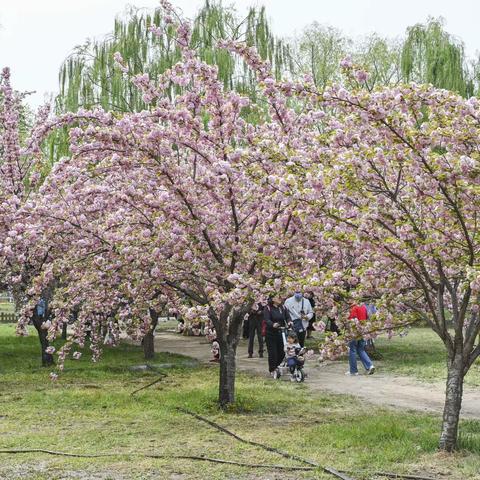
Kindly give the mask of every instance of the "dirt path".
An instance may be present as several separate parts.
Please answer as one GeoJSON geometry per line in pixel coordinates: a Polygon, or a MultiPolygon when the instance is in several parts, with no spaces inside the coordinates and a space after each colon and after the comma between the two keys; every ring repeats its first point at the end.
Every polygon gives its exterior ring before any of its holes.
{"type": "MultiPolygon", "coordinates": [[[[371,376],[361,375],[354,377],[349,377],[344,375],[347,368],[346,362],[328,362],[318,363],[318,357],[309,361],[306,367],[308,374],[306,382],[313,391],[322,391],[340,394],[347,394],[364,399],[375,405],[416,410],[442,415],[445,390],[444,384],[428,384],[417,381],[409,377],[390,375],[382,371],[381,362],[377,362],[377,373],[371,376]]],[[[155,348],[159,351],[165,351],[187,355],[198,359],[203,362],[208,362],[211,357],[210,346],[204,337],[188,337],[172,333],[161,332],[157,334],[155,348]]],[[[267,376],[267,360],[258,358],[247,359],[246,344],[242,341],[237,353],[237,365],[240,370],[251,372],[267,376]]],[[[480,419],[480,390],[466,388],[464,392],[462,411],[462,418],[475,418],[480,419]]]]}

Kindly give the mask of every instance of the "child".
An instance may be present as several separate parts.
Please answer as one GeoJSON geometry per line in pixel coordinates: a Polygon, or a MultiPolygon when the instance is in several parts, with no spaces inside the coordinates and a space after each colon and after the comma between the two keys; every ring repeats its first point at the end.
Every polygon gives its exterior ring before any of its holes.
{"type": "Polygon", "coordinates": [[[305,350],[300,344],[298,340],[297,334],[294,332],[290,332],[287,337],[287,343],[285,346],[285,352],[287,360],[287,365],[292,375],[292,381],[294,380],[293,375],[295,371],[296,367],[302,367],[304,364],[304,358],[305,350]]]}
{"type": "Polygon", "coordinates": [[[198,321],[194,323],[193,322],[190,328],[190,334],[193,336],[201,336],[201,322],[198,322],[198,321]]]}
{"type": "Polygon", "coordinates": [[[215,339],[212,343],[211,352],[213,357],[210,361],[210,362],[219,363],[220,361],[220,347],[218,341],[215,339]]]}
{"type": "Polygon", "coordinates": [[[219,344],[216,337],[216,333],[215,329],[211,323],[212,322],[207,322],[204,330],[206,338],[211,342],[211,351],[213,358],[209,361],[217,363],[220,361],[220,349],[219,344]]]}
{"type": "Polygon", "coordinates": [[[183,319],[179,317],[177,320],[178,322],[176,330],[177,333],[182,334],[184,333],[185,329],[185,324],[183,319]]]}

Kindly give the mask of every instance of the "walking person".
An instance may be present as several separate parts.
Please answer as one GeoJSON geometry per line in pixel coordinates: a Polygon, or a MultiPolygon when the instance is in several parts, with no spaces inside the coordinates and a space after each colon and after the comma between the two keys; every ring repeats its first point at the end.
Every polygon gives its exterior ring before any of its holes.
{"type": "Polygon", "coordinates": [[[306,338],[313,338],[312,333],[315,330],[313,325],[314,325],[316,321],[315,304],[316,306],[313,292],[306,292],[305,296],[309,301],[311,305],[313,311],[313,315],[311,319],[309,321],[307,329],[307,334],[306,338]]]}
{"type": "Polygon", "coordinates": [[[330,332],[335,333],[339,336],[341,335],[341,331],[336,322],[336,318],[334,317],[328,317],[327,320],[327,326],[326,331],[330,332]]]}
{"type": "Polygon", "coordinates": [[[304,297],[301,291],[297,290],[294,295],[286,300],[284,305],[288,312],[293,323],[293,328],[298,338],[300,345],[304,348],[306,333],[310,320],[313,316],[313,310],[310,301],[304,297]]]}
{"type": "MultiPolygon", "coordinates": [[[[375,368],[370,358],[365,350],[365,340],[362,338],[358,339],[354,339],[349,342],[349,370],[345,375],[358,376],[357,354],[369,376],[375,372],[375,368]]],[[[361,322],[367,320],[368,314],[365,305],[357,305],[352,301],[350,304],[350,312],[349,319],[351,320],[356,319],[361,322]]]]}
{"type": "MultiPolygon", "coordinates": [[[[336,333],[338,337],[339,336],[341,335],[341,331],[337,323],[337,320],[335,316],[331,315],[330,314],[327,318],[327,324],[326,331],[333,333],[336,333]]],[[[333,301],[334,299],[335,304],[340,303],[341,299],[338,295],[334,295],[333,301]]]]}
{"type": "Polygon", "coordinates": [[[285,356],[284,347],[281,331],[281,327],[287,327],[290,322],[290,318],[287,310],[282,304],[280,297],[276,296],[270,300],[268,305],[263,309],[264,318],[266,325],[266,329],[265,342],[267,347],[269,371],[273,378],[278,378],[279,374],[278,368],[285,356]]]}
{"type": "Polygon", "coordinates": [[[257,336],[258,342],[258,350],[259,358],[263,358],[264,344],[262,333],[262,323],[264,318],[262,305],[258,305],[256,311],[251,311],[248,317],[248,336],[249,340],[248,347],[248,358],[252,358],[254,351],[254,345],[255,335],[257,336]]]}

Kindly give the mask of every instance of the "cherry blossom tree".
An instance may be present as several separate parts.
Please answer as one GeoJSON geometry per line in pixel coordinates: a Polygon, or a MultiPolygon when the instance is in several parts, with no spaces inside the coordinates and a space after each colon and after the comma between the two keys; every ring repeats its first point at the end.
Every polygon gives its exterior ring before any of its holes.
{"type": "Polygon", "coordinates": [[[388,306],[389,322],[396,322],[406,310],[427,321],[446,346],[448,370],[445,405],[440,447],[451,452],[456,443],[464,377],[480,354],[480,345],[475,341],[480,331],[479,302],[479,234],[477,225],[479,176],[478,143],[480,109],[477,99],[465,100],[447,91],[412,85],[401,89],[369,94],[355,92],[342,99],[341,92],[332,91],[329,101],[342,104],[342,131],[336,133],[338,175],[347,192],[343,206],[336,201],[335,208],[347,230],[356,232],[359,250],[368,252],[362,275],[366,289],[372,283],[383,290],[382,299],[388,306]],[[390,272],[383,285],[378,285],[383,272],[390,272]]]}
{"type": "MultiPolygon", "coordinates": [[[[241,45],[231,43],[230,48],[247,58],[249,65],[256,70],[259,81],[268,84],[268,98],[272,106],[285,96],[299,113],[292,125],[303,125],[288,141],[286,149],[301,142],[302,157],[294,159],[296,181],[289,185],[301,199],[323,246],[330,244],[335,256],[309,280],[314,287],[322,286],[332,315],[339,315],[336,299],[350,297],[374,299],[380,311],[368,324],[351,323],[343,339],[330,335],[323,349],[323,355],[334,356],[345,351],[348,340],[360,336],[372,337],[383,331],[392,332],[420,319],[425,320],[445,344],[448,372],[440,448],[449,451],[456,447],[464,378],[480,354],[480,346],[476,340],[480,332],[479,261],[478,203],[479,173],[478,143],[480,108],[477,98],[465,99],[448,91],[412,84],[396,88],[386,88],[371,92],[364,86],[369,74],[355,67],[348,58],[341,63],[348,79],[343,86],[334,86],[318,92],[308,78],[303,82],[276,82],[265,76],[265,68],[255,52],[241,45]]],[[[291,159],[275,172],[279,179],[287,179],[291,159]]],[[[273,122],[281,120],[273,115],[273,122]]]]}
{"type": "MultiPolygon", "coordinates": [[[[479,299],[479,262],[478,201],[479,175],[478,145],[480,106],[477,98],[466,100],[448,91],[412,84],[404,87],[369,92],[365,89],[332,87],[321,96],[307,85],[302,92],[313,102],[317,99],[319,109],[334,113],[324,123],[324,129],[317,145],[318,162],[311,165],[311,190],[305,197],[309,201],[314,190],[317,201],[312,204],[329,217],[328,223],[323,220],[324,236],[337,239],[339,249],[347,248],[354,255],[357,268],[353,270],[333,272],[331,277],[345,278],[346,273],[354,277],[356,295],[374,297],[380,308],[377,328],[392,330],[413,318],[425,320],[445,345],[448,371],[440,448],[451,452],[456,446],[464,378],[480,354],[480,346],[476,340],[480,332],[479,299]]],[[[347,60],[343,67],[361,84],[366,78],[366,72],[357,71],[347,60]]]]}
{"type": "MultiPolygon", "coordinates": [[[[296,116],[279,96],[270,111],[279,121],[250,125],[242,116],[244,109],[256,107],[238,93],[225,91],[216,68],[199,60],[189,46],[190,27],[186,22],[173,20],[174,10],[164,1],[164,7],[172,14],[165,17],[166,29],[176,22],[176,39],[182,52],[182,61],[155,80],[143,75],[135,76],[132,81],[142,91],[144,101],[151,104],[151,109],[118,117],[101,111],[91,112],[90,122],[82,121],[70,133],[72,155],[54,166],[29,213],[31,225],[42,225],[42,241],[50,250],[52,260],[32,282],[31,291],[39,294],[53,278],[57,284],[50,303],[55,316],[49,326],[49,338],[57,336],[71,309],[81,306],[72,336],[59,353],[59,367],[75,344],[83,345],[88,324],[91,330],[94,358],[98,358],[102,343],[102,325],[107,327],[115,342],[121,330],[142,338],[151,328],[151,314],[166,298],[187,320],[205,318],[213,323],[221,351],[219,401],[223,407],[235,400],[235,357],[243,319],[254,304],[266,301],[268,295],[298,281],[306,267],[315,265],[322,250],[308,232],[296,194],[285,194],[286,180],[267,176],[284,158],[282,139],[295,134],[288,126],[296,116]],[[164,92],[173,85],[182,86],[182,94],[170,99],[164,92]]],[[[24,310],[23,319],[28,319],[37,299],[34,294],[24,310]]],[[[116,55],[118,66],[127,74],[122,58],[116,55]]],[[[152,29],[156,34],[164,35],[163,24],[152,29]]],[[[300,155],[298,148],[291,155],[300,155]]]]}
{"type": "Polygon", "coordinates": [[[30,115],[22,104],[25,94],[14,91],[10,83],[10,71],[5,67],[0,76],[0,288],[10,291],[13,295],[17,311],[28,309],[28,317],[24,316],[19,325],[18,332],[26,335],[26,324],[31,321],[39,336],[43,365],[47,366],[53,364],[52,350],[48,338],[48,326],[52,312],[49,303],[56,285],[56,280],[50,273],[49,267],[56,244],[44,241],[44,224],[30,214],[42,196],[41,185],[48,174],[49,170],[43,148],[43,142],[54,129],[75,122],[99,120],[100,114],[81,111],[77,115],[67,114],[61,117],[49,118],[49,107],[41,107],[36,115],[30,115]],[[35,288],[35,281],[40,274],[43,279],[41,289],[35,288]],[[41,310],[35,308],[40,300],[45,303],[41,310]]]}
{"type": "MultiPolygon", "coordinates": [[[[35,241],[36,231],[27,232],[22,221],[18,221],[22,216],[22,211],[39,179],[41,167],[41,153],[38,140],[28,137],[27,114],[21,103],[26,95],[14,91],[10,83],[10,71],[5,67],[0,76],[0,289],[12,292],[17,309],[23,304],[30,281],[47,260],[48,253],[39,248],[35,241]],[[30,241],[29,249],[17,250],[19,243],[23,243],[28,235],[30,241]]],[[[40,315],[34,308],[31,319],[38,332],[42,354],[42,365],[51,365],[54,359],[48,350],[49,346],[45,331],[42,326],[49,313],[48,309],[40,315]]],[[[48,113],[48,109],[41,108],[35,121],[38,125],[44,123],[48,113]]]]}

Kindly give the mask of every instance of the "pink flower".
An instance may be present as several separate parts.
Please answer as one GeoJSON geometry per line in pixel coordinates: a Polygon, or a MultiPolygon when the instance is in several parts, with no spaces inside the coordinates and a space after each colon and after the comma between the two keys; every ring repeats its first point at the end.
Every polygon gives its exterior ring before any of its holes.
{"type": "Polygon", "coordinates": [[[350,57],[346,57],[342,59],[340,63],[341,68],[348,69],[346,68],[351,68],[353,65],[353,63],[350,57]]]}
{"type": "Polygon", "coordinates": [[[364,83],[368,78],[368,76],[367,72],[362,70],[359,70],[355,72],[355,77],[360,83],[364,83]]]}

